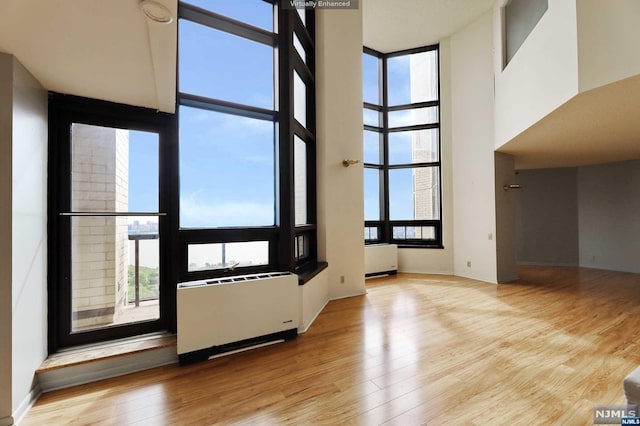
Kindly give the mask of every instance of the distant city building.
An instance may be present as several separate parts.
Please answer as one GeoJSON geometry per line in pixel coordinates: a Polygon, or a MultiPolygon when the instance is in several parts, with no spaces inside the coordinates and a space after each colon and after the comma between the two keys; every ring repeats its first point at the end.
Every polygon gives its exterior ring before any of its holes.
{"type": "Polygon", "coordinates": [[[133,221],[135,222],[129,224],[128,227],[129,234],[154,233],[158,233],[159,229],[158,226],[158,222],[147,221],[146,223],[142,224],[137,220],[133,221]]]}
{"type": "MultiPolygon", "coordinates": [[[[413,189],[414,211],[412,219],[420,220],[439,219],[439,214],[439,173],[437,168],[413,168],[413,189]]],[[[437,76],[438,70],[437,56],[426,53],[410,55],[410,91],[412,103],[421,101],[425,99],[437,99],[438,91],[437,84],[438,80],[437,76]]],[[[438,161],[439,151],[439,134],[437,129],[412,131],[412,163],[425,163],[438,161]]],[[[439,121],[438,109],[434,107],[425,110],[421,109],[410,110],[412,114],[419,114],[422,122],[427,115],[431,123],[439,121]]],[[[407,227],[405,239],[416,238],[415,227],[407,227]]]]}

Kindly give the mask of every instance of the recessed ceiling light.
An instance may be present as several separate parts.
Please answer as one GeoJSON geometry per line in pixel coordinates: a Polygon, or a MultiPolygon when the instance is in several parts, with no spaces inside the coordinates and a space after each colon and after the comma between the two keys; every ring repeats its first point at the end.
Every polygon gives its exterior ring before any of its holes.
{"type": "Polygon", "coordinates": [[[163,24],[168,24],[173,22],[174,18],[170,11],[163,5],[155,1],[151,0],[143,0],[139,3],[140,8],[147,18],[155,22],[163,24]]]}

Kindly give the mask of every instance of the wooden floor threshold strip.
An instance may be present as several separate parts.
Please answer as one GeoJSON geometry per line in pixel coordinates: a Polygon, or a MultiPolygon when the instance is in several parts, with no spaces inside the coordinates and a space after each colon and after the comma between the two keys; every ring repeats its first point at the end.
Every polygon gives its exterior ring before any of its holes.
{"type": "Polygon", "coordinates": [[[36,373],[42,373],[57,369],[93,362],[116,357],[124,356],[146,351],[176,346],[176,335],[163,333],[144,336],[133,339],[126,339],[118,341],[69,349],[50,356],[44,361],[36,373]]]}

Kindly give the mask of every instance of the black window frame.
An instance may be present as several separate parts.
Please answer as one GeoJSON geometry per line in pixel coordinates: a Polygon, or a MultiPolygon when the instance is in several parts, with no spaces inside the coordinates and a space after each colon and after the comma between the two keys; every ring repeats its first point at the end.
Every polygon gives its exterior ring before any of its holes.
{"type": "MultiPolygon", "coordinates": [[[[176,134],[179,134],[179,106],[185,106],[270,121],[275,124],[275,153],[276,175],[275,222],[274,226],[201,228],[183,228],[178,225],[179,268],[178,273],[180,282],[249,273],[266,272],[276,270],[297,272],[314,268],[317,264],[316,146],[315,93],[315,14],[313,9],[304,9],[305,23],[296,10],[282,7],[278,0],[262,0],[274,6],[275,22],[273,32],[236,20],[185,2],[178,2],[178,21],[185,20],[270,46],[278,51],[274,62],[275,74],[274,90],[275,106],[272,110],[181,92],[178,83],[177,88],[176,134]],[[238,242],[242,241],[269,241],[269,261],[267,265],[195,271],[188,271],[188,244],[238,242]],[[294,135],[299,137],[306,145],[306,184],[307,224],[295,226],[294,156],[294,135]],[[294,72],[298,73],[306,87],[306,126],[302,126],[294,117],[294,72]],[[305,59],[301,58],[293,44],[294,32],[305,50],[305,59]],[[307,241],[308,252],[301,255],[296,249],[297,241],[302,238],[307,241]]],[[[175,166],[179,168],[178,159],[175,166]]]]}
{"type": "MultiPolygon", "coordinates": [[[[289,166],[290,171],[294,172],[294,148],[296,135],[306,146],[306,202],[307,220],[305,224],[295,224],[295,202],[294,175],[291,176],[291,188],[290,211],[291,223],[293,227],[293,236],[292,259],[288,260],[293,263],[295,272],[299,272],[313,268],[318,261],[317,244],[317,199],[316,192],[317,184],[316,153],[317,149],[316,140],[315,66],[315,10],[307,8],[302,12],[305,16],[304,23],[297,10],[288,10],[284,17],[287,21],[285,46],[288,50],[287,56],[290,60],[291,73],[295,72],[299,75],[306,87],[306,126],[301,125],[294,117],[292,107],[289,116],[292,127],[286,135],[291,144],[290,150],[291,156],[289,166]],[[294,33],[305,51],[305,58],[301,57],[294,45],[294,33]],[[305,253],[298,250],[300,240],[304,240],[305,253]]],[[[294,106],[293,73],[288,87],[289,105],[294,106]]]]}
{"type": "Polygon", "coordinates": [[[363,53],[378,58],[378,84],[380,105],[364,102],[362,108],[378,112],[379,118],[378,126],[364,125],[364,131],[372,131],[381,134],[379,164],[364,162],[364,168],[378,170],[380,177],[379,187],[380,195],[380,220],[365,220],[365,244],[393,243],[402,248],[443,248],[442,225],[442,180],[441,113],[440,108],[441,102],[440,79],[440,52],[438,44],[387,53],[383,53],[367,47],[363,47],[363,53]],[[438,220],[390,220],[389,170],[437,167],[439,182],[438,188],[439,204],[438,220]],[[388,101],[388,59],[395,57],[427,52],[428,51],[437,51],[438,75],[437,100],[389,106],[388,101]],[[424,163],[389,164],[389,133],[425,129],[438,129],[438,162],[424,163]],[[416,109],[426,107],[438,107],[438,122],[434,123],[397,127],[389,127],[389,112],[416,109]],[[435,239],[400,238],[394,237],[393,227],[410,227],[412,226],[434,227],[435,233],[435,239]],[[373,228],[377,229],[377,238],[367,238],[373,228]]]}
{"type": "Polygon", "coordinates": [[[315,14],[313,9],[304,9],[304,24],[297,10],[280,7],[278,0],[254,0],[270,3],[277,9],[276,34],[186,3],[179,2],[179,19],[196,16],[210,27],[267,44],[279,50],[274,66],[277,70],[274,96],[279,109],[269,110],[180,92],[176,84],[176,114],[171,114],[149,109],[82,97],[51,93],[49,105],[48,258],[48,348],[50,355],[63,348],[166,330],[176,332],[176,313],[175,288],[179,282],[256,272],[280,270],[299,273],[301,286],[328,265],[317,261],[315,70],[315,14]],[[159,211],[167,213],[160,221],[160,320],[96,329],[90,333],[71,333],[71,315],[66,315],[65,309],[71,306],[70,292],[71,250],[69,226],[63,222],[70,217],[59,215],[70,208],[70,125],[75,122],[93,125],[154,132],[159,134],[159,211]],[[274,137],[276,172],[275,226],[262,227],[198,228],[180,228],[179,211],[179,109],[180,105],[273,121],[276,133],[274,137]],[[269,241],[269,265],[188,272],[188,244],[238,242],[269,241]],[[307,224],[295,226],[294,158],[294,134],[306,144],[307,224]],[[306,126],[301,125],[293,118],[293,73],[295,69],[306,84],[306,126]],[[306,51],[304,61],[293,45],[294,31],[306,51]],[[304,240],[305,254],[296,250],[296,244],[304,240]]]}
{"type": "Polygon", "coordinates": [[[175,258],[175,249],[170,242],[175,240],[175,199],[172,199],[175,172],[169,159],[176,155],[173,115],[154,110],[81,97],[49,93],[48,229],[48,351],[52,354],[62,348],[127,337],[165,330],[175,333],[175,286],[176,274],[171,259],[175,258]],[[159,134],[159,211],[165,216],[159,216],[160,252],[160,276],[159,319],[94,329],[72,333],[71,300],[71,216],[63,214],[71,211],[71,127],[73,123],[153,132],[159,134]]]}

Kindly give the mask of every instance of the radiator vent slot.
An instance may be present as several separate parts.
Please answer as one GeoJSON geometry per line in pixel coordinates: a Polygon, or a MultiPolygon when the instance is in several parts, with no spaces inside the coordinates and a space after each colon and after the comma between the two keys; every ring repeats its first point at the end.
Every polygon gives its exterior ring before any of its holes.
{"type": "Polygon", "coordinates": [[[198,287],[202,286],[211,285],[227,284],[231,283],[261,280],[284,276],[291,275],[290,273],[286,272],[270,272],[272,273],[253,274],[240,276],[228,277],[211,280],[203,280],[181,283],[178,285],[178,289],[183,288],[198,287]]]}

